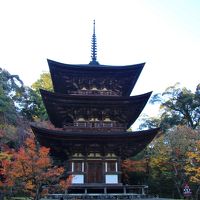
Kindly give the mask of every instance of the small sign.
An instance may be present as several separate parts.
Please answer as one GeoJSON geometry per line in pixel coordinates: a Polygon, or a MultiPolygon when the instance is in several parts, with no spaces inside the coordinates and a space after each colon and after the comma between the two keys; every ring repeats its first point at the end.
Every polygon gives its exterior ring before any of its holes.
{"type": "Polygon", "coordinates": [[[183,195],[186,197],[190,197],[192,193],[188,184],[185,184],[183,191],[183,195]]]}

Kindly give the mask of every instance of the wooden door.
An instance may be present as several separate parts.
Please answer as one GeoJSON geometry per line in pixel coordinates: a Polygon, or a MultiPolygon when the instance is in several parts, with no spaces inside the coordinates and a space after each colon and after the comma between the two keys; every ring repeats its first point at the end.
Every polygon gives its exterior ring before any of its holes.
{"type": "Polygon", "coordinates": [[[88,162],[87,167],[87,183],[103,183],[103,163],[99,161],[90,161],[92,162],[88,162]]]}

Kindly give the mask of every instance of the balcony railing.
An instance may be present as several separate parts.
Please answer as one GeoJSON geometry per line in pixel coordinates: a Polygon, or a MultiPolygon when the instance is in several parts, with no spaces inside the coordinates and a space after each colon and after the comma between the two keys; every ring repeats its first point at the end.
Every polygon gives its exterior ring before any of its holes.
{"type": "Polygon", "coordinates": [[[109,132],[114,131],[124,131],[126,130],[126,126],[125,124],[121,124],[116,122],[105,122],[101,121],[97,122],[91,122],[89,121],[79,122],[78,121],[73,123],[68,123],[63,126],[63,127],[65,130],[66,131],[105,131],[109,132]]]}
{"type": "Polygon", "coordinates": [[[79,90],[77,91],[73,91],[69,94],[74,95],[79,95],[94,96],[119,96],[122,95],[118,92],[112,91],[106,90],[108,91],[98,90],[79,90]]]}

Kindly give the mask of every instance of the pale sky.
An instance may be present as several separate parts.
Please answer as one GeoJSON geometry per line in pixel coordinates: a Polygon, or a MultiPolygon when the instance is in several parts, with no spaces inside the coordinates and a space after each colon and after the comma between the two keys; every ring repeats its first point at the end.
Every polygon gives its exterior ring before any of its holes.
{"type": "Polygon", "coordinates": [[[25,84],[30,86],[33,82],[37,80],[43,71],[48,71],[47,58],[63,63],[74,64],[87,64],[90,60],[91,39],[93,27],[93,19],[96,19],[96,30],[98,54],[97,56],[100,64],[117,65],[126,65],[146,62],[145,67],[136,85],[133,95],[148,92],[153,90],[155,93],[164,91],[167,87],[179,82],[193,91],[200,81],[200,0],[0,0],[0,67],[6,69],[12,74],[18,74],[25,84]]]}

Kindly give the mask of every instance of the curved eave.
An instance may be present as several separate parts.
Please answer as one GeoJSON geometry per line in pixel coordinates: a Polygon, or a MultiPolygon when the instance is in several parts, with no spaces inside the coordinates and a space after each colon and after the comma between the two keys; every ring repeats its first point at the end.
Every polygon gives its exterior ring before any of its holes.
{"type": "Polygon", "coordinates": [[[108,146],[111,145],[111,150],[117,150],[119,155],[127,157],[133,156],[142,150],[151,142],[158,132],[159,128],[142,131],[130,132],[115,132],[107,134],[98,132],[94,133],[87,132],[81,133],[75,132],[71,133],[59,130],[51,130],[37,127],[32,125],[31,127],[37,139],[41,145],[55,149],[59,147],[64,150],[66,148],[70,148],[74,149],[75,145],[79,145],[80,150],[87,145],[97,144],[97,146],[102,147],[102,145],[108,146]]]}
{"type": "Polygon", "coordinates": [[[127,77],[131,80],[128,82],[129,83],[124,85],[124,88],[122,88],[123,92],[123,96],[129,96],[133,89],[145,64],[146,63],[141,63],[132,65],[118,66],[104,65],[100,65],[82,64],[78,65],[66,64],[47,59],[50,71],[54,89],[55,92],[64,93],[66,93],[65,89],[66,90],[64,82],[65,75],[71,75],[76,76],[77,73],[81,74],[85,73],[88,74],[92,74],[92,77],[97,77],[101,76],[104,77],[111,76],[117,76],[117,77],[117,79],[121,79],[122,80],[127,78],[127,77]],[[118,76],[116,74],[120,74],[123,73],[123,76],[118,76]]]}
{"type": "Polygon", "coordinates": [[[43,100],[45,106],[51,122],[57,127],[62,127],[63,122],[68,114],[69,114],[66,108],[73,108],[73,111],[74,110],[81,107],[88,108],[99,108],[103,109],[106,108],[110,109],[119,108],[121,109],[123,114],[124,114],[124,120],[125,120],[127,124],[127,128],[129,128],[139,116],[147,102],[151,94],[151,92],[144,94],[135,96],[127,97],[112,97],[106,96],[108,97],[100,96],[96,97],[92,96],[71,96],[57,93],[49,92],[44,90],[40,90],[43,100]]]}
{"type": "Polygon", "coordinates": [[[130,65],[100,65],[82,64],[67,64],[58,62],[48,59],[47,60],[49,67],[53,68],[54,66],[57,70],[61,69],[64,70],[81,71],[79,70],[86,71],[94,71],[105,70],[109,71],[116,70],[130,70],[137,67],[146,65],[145,64],[145,63],[134,64],[130,65]]]}

